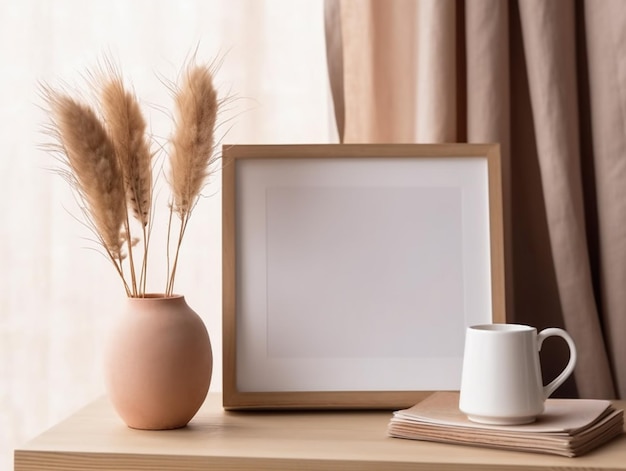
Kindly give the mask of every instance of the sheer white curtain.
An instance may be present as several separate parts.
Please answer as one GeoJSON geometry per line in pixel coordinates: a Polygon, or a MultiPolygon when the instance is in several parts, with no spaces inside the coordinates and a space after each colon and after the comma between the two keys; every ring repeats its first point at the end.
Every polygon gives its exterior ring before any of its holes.
{"type": "MultiPolygon", "coordinates": [[[[94,251],[84,249],[86,233],[73,218],[76,207],[63,181],[46,170],[52,163],[51,157],[36,147],[45,140],[40,131],[45,119],[37,93],[37,82],[81,84],[81,75],[107,52],[114,58],[142,101],[153,132],[162,137],[169,135],[170,121],[163,108],[171,109],[171,99],[161,79],[174,80],[186,57],[197,48],[198,60],[224,59],[215,79],[221,91],[238,97],[226,118],[234,117],[224,143],[305,143],[336,140],[331,130],[323,30],[323,1],[257,0],[23,0],[0,3],[0,140],[2,152],[0,159],[0,360],[0,469],[11,469],[11,449],[103,392],[100,360],[105,333],[124,296],[111,266],[94,251]]],[[[221,390],[221,265],[220,186],[217,174],[192,218],[178,273],[177,289],[204,319],[211,334],[215,356],[215,368],[211,390],[221,390]]],[[[155,229],[152,253],[162,252],[158,225],[155,229]]],[[[151,272],[164,272],[164,260],[152,263],[151,272]]],[[[164,200],[159,211],[166,212],[164,200]]]]}

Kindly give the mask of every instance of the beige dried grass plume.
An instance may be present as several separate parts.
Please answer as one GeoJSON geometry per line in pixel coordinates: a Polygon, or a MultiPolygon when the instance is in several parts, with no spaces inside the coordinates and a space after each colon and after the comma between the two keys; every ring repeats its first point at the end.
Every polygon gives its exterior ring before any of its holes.
{"type": "Polygon", "coordinates": [[[146,124],[135,96],[126,90],[120,76],[114,73],[103,80],[101,95],[102,107],[106,125],[114,145],[117,157],[123,173],[125,189],[128,203],[133,212],[135,218],[144,226],[148,226],[152,197],[152,156],[146,133],[146,124]]]}
{"type": "Polygon", "coordinates": [[[127,200],[125,231],[128,236],[131,288],[134,295],[145,291],[147,280],[147,257],[150,231],[148,227],[152,201],[152,155],[146,133],[146,123],[136,97],[126,90],[122,78],[110,63],[101,81],[100,99],[106,124],[120,166],[127,200]],[[143,256],[138,280],[135,261],[133,255],[130,222],[128,218],[129,207],[137,221],[141,224],[141,237],[144,256],[143,256]]]}
{"type": "Polygon", "coordinates": [[[121,231],[125,218],[125,201],[120,169],[116,157],[114,147],[104,127],[91,107],[77,101],[62,93],[47,88],[45,95],[50,108],[57,141],[63,150],[62,154],[69,169],[68,177],[86,206],[86,213],[90,222],[110,257],[115,262],[121,261],[123,239],[121,231]]]}
{"type": "Polygon", "coordinates": [[[182,82],[175,92],[175,130],[171,139],[172,150],[170,157],[170,176],[169,180],[172,191],[172,199],[170,211],[170,223],[168,231],[168,248],[172,221],[172,214],[176,213],[180,219],[180,224],[173,265],[169,273],[166,291],[168,295],[172,295],[180,249],[188,221],[207,179],[213,170],[212,165],[215,161],[214,151],[215,141],[214,135],[219,105],[210,67],[190,64],[184,74],[182,82]]]}
{"type": "Polygon", "coordinates": [[[218,106],[217,93],[213,85],[211,70],[205,66],[190,65],[187,70],[182,83],[175,94],[176,124],[175,131],[171,139],[172,149],[170,160],[170,181],[173,199],[172,204],[174,210],[182,220],[191,212],[206,180],[210,173],[214,152],[214,131],[217,118],[218,106]]]}

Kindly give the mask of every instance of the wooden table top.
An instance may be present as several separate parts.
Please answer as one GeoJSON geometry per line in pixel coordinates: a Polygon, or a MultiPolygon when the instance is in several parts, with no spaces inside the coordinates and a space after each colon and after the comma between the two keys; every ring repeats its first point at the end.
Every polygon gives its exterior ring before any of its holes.
{"type": "MultiPolygon", "coordinates": [[[[391,415],[390,411],[229,412],[222,410],[220,393],[210,393],[201,410],[187,427],[179,430],[153,432],[128,429],[121,421],[106,398],[100,398],[15,451],[15,471],[66,470],[203,470],[207,469],[240,470],[389,470],[521,470],[626,470],[626,434],[582,457],[574,458],[396,439],[387,437],[386,428],[391,415]]],[[[616,401],[616,407],[625,408],[626,401],[616,401]]]]}

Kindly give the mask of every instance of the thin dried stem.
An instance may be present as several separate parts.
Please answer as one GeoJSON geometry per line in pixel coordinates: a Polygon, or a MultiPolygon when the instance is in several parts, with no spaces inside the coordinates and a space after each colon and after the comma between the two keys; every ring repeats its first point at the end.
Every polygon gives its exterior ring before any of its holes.
{"type": "Polygon", "coordinates": [[[167,296],[172,296],[174,287],[175,276],[177,271],[180,249],[182,245],[182,241],[186,230],[190,215],[188,212],[183,221],[181,219],[178,237],[178,242],[176,248],[175,256],[169,281],[166,293],[167,293],[167,296]]]}
{"type": "Polygon", "coordinates": [[[165,290],[166,296],[169,291],[171,280],[170,272],[171,257],[170,253],[171,241],[171,236],[173,216],[174,212],[172,207],[170,204],[170,209],[169,214],[167,231],[166,250],[166,261],[167,267],[166,265],[167,274],[165,290]]]}

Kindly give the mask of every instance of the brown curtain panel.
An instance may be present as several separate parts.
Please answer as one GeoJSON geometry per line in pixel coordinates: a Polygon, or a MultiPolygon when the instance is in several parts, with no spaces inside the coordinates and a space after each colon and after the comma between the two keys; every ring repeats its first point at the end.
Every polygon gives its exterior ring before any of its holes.
{"type": "MultiPolygon", "coordinates": [[[[603,398],[626,397],[626,3],[622,0],[583,1],[565,0],[325,0],[328,68],[341,142],[500,142],[503,162],[506,254],[507,320],[539,327],[562,326],[573,336],[579,353],[575,375],[556,395],[603,398]]],[[[550,341],[541,353],[546,381],[558,373],[566,361],[566,347],[550,341]]]]}

